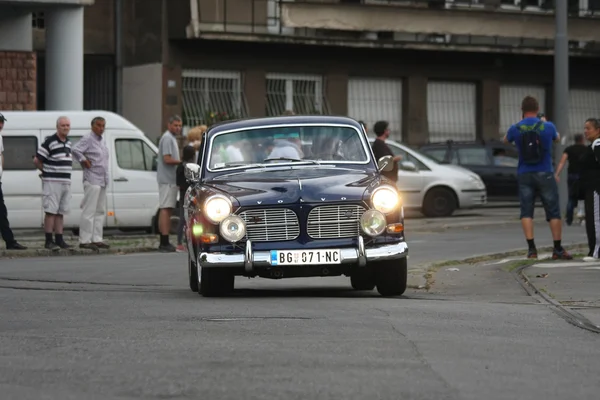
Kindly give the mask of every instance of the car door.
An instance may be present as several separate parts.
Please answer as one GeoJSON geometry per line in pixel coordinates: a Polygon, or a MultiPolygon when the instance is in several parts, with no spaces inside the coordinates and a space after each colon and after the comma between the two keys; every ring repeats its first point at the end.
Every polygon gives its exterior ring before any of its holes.
{"type": "Polygon", "coordinates": [[[43,226],[42,192],[42,185],[39,172],[32,161],[40,144],[40,130],[8,130],[3,133],[4,157],[4,166],[1,181],[5,204],[9,214],[10,226],[16,229],[36,229],[43,226]]]}
{"type": "Polygon", "coordinates": [[[147,139],[133,133],[120,132],[116,134],[111,133],[109,144],[111,152],[111,170],[112,188],[111,192],[115,223],[115,227],[151,227],[152,219],[158,209],[158,184],[156,178],[156,158],[157,154],[147,139]]]}
{"type": "Polygon", "coordinates": [[[514,197],[518,196],[517,170],[519,157],[518,152],[515,148],[504,146],[492,146],[492,157],[494,173],[498,187],[498,196],[507,197],[514,197]]]}
{"type": "MultiPolygon", "coordinates": [[[[81,211],[81,204],[83,200],[83,169],[79,162],[73,159],[73,170],[71,174],[71,196],[70,209],[69,213],[64,216],[64,227],[69,229],[78,228],[80,223],[81,211]]],[[[72,129],[69,134],[68,138],[71,142],[72,147],[86,134],[90,131],[86,130],[76,130],[72,129]]],[[[42,130],[42,142],[55,133],[55,130],[42,130]]]]}
{"type": "Polygon", "coordinates": [[[404,161],[412,161],[418,169],[414,171],[403,170],[399,164],[397,185],[403,196],[403,202],[405,207],[420,207],[422,203],[424,185],[423,176],[423,168],[428,169],[420,161],[413,157],[402,148],[392,143],[387,143],[392,152],[395,156],[402,155],[404,161]]]}
{"type": "Polygon", "coordinates": [[[493,195],[493,193],[498,191],[497,177],[494,176],[494,171],[491,159],[491,156],[487,147],[481,146],[464,146],[459,147],[455,147],[454,150],[459,165],[476,173],[482,178],[486,186],[488,195],[493,195]]]}

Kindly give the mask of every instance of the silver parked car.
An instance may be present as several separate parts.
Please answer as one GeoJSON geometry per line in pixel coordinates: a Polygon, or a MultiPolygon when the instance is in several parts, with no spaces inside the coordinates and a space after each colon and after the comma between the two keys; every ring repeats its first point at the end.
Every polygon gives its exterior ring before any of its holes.
{"type": "MultiPolygon", "coordinates": [[[[469,209],[484,205],[487,201],[486,187],[479,175],[465,168],[454,165],[441,164],[420,152],[388,139],[386,143],[395,155],[403,155],[403,160],[399,162],[397,185],[403,195],[404,209],[420,209],[423,214],[428,217],[436,217],[451,216],[456,209],[469,209]]],[[[369,138],[371,144],[375,138],[369,138]]]]}

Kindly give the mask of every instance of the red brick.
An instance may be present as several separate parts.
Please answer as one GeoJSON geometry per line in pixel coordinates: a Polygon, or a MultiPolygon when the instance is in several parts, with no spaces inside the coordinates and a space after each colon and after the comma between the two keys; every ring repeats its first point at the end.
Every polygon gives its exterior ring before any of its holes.
{"type": "Polygon", "coordinates": [[[22,92],[18,92],[17,101],[20,103],[27,103],[29,100],[29,92],[28,92],[20,91],[22,92]]]}
{"type": "Polygon", "coordinates": [[[30,68],[34,68],[38,65],[37,64],[35,60],[26,60],[23,64],[25,68],[29,69],[30,68]]]}
{"type": "Polygon", "coordinates": [[[7,71],[6,68],[0,68],[0,79],[5,79],[7,75],[7,71]]]}
{"type": "Polygon", "coordinates": [[[15,110],[22,111],[24,109],[23,104],[18,103],[13,106],[14,111],[15,110]]]}
{"type": "Polygon", "coordinates": [[[14,91],[12,92],[7,92],[7,102],[11,104],[15,104],[18,100],[18,96],[16,91],[15,93],[14,91]]]}
{"type": "Polygon", "coordinates": [[[8,79],[17,80],[18,78],[18,70],[14,68],[9,68],[11,69],[8,69],[7,77],[8,79]]]}
{"type": "Polygon", "coordinates": [[[18,75],[17,73],[18,78],[17,79],[21,81],[24,81],[28,79],[28,71],[24,69],[18,69],[18,75]]]}
{"type": "Polygon", "coordinates": [[[35,81],[37,78],[37,73],[36,69],[32,69],[28,71],[28,79],[33,80],[35,81]]]}
{"type": "Polygon", "coordinates": [[[7,93],[2,91],[1,93],[0,91],[0,103],[5,103],[7,98],[7,93]]]}
{"type": "Polygon", "coordinates": [[[12,80],[9,80],[7,79],[3,81],[3,89],[6,91],[11,91],[14,89],[14,85],[12,80]]]}
{"type": "Polygon", "coordinates": [[[35,93],[37,89],[37,86],[35,81],[29,80],[24,82],[24,87],[27,91],[35,93]]]}

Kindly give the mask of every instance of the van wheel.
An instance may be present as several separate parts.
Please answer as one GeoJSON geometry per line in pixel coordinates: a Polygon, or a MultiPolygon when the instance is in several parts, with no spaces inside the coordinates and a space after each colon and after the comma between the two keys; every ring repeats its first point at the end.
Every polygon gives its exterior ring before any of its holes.
{"type": "Polygon", "coordinates": [[[191,258],[188,250],[188,267],[189,283],[190,289],[194,292],[198,292],[199,290],[198,272],[197,268],[197,264],[191,258]]]}
{"type": "Polygon", "coordinates": [[[422,212],[427,217],[446,217],[452,215],[458,206],[457,201],[452,191],[448,189],[439,187],[441,188],[432,188],[426,195],[423,204],[422,212]]]}
{"type": "Polygon", "coordinates": [[[235,276],[231,271],[224,270],[220,268],[201,268],[200,293],[203,297],[216,297],[225,295],[233,291],[234,288],[235,276]]]}
{"type": "Polygon", "coordinates": [[[378,292],[384,297],[399,296],[405,292],[407,285],[407,258],[401,258],[403,259],[380,262],[375,264],[375,279],[378,292]]]}

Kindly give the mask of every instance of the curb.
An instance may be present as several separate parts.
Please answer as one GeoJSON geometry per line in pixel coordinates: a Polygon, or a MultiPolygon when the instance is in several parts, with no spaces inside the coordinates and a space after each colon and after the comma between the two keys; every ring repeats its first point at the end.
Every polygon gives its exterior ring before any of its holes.
{"type": "Polygon", "coordinates": [[[564,319],[569,323],[579,328],[595,333],[600,334],[600,326],[596,325],[587,318],[578,312],[570,308],[563,305],[538,289],[528,277],[523,272],[531,266],[526,264],[517,268],[511,272],[513,276],[527,292],[532,297],[536,298],[540,303],[544,303],[558,315],[564,319]]]}
{"type": "Polygon", "coordinates": [[[101,250],[97,251],[76,249],[53,251],[44,249],[20,250],[0,250],[0,259],[32,258],[41,257],[60,257],[83,256],[114,255],[120,255],[138,253],[158,252],[157,247],[129,247],[127,248],[111,248],[107,250],[101,250]]]}

